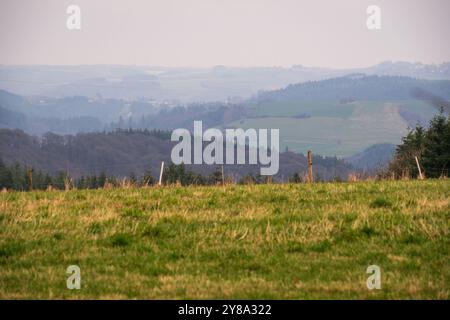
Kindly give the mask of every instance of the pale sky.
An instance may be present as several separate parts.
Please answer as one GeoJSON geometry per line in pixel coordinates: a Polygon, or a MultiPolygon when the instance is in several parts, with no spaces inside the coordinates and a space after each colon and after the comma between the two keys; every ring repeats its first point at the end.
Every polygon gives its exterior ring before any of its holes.
{"type": "Polygon", "coordinates": [[[41,0],[0,0],[0,64],[48,64],[53,65],[102,64],[207,67],[216,65],[239,66],[289,66],[297,64],[312,66],[340,68],[365,67],[387,60],[432,63],[450,62],[450,1],[446,0],[214,0],[41,0]],[[81,30],[71,31],[66,28],[66,7],[72,3],[81,7],[81,30]],[[366,8],[370,5],[378,5],[381,9],[381,30],[368,30],[366,26],[366,8]]]}

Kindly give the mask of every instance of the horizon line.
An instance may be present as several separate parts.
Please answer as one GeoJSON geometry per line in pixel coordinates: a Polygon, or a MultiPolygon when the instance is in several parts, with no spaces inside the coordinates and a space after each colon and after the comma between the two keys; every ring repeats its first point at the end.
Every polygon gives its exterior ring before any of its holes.
{"type": "Polygon", "coordinates": [[[287,69],[297,68],[316,69],[344,70],[355,69],[365,69],[389,63],[393,64],[404,63],[415,65],[434,66],[438,66],[450,64],[450,59],[437,63],[425,63],[418,61],[394,60],[386,60],[363,67],[341,67],[319,66],[309,66],[301,64],[281,65],[253,65],[255,66],[225,65],[219,64],[207,66],[197,66],[181,65],[177,66],[142,64],[131,64],[109,63],[100,64],[96,63],[92,64],[6,64],[0,63],[0,67],[91,67],[102,66],[106,67],[110,66],[123,67],[149,67],[154,68],[177,69],[207,69],[222,68],[245,69],[270,68],[287,69]]]}

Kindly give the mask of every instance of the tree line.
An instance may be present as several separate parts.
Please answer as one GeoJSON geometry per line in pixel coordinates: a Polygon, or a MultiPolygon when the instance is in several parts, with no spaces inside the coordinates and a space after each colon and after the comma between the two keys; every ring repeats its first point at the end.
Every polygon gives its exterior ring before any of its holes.
{"type": "MultiPolygon", "coordinates": [[[[94,189],[112,187],[131,186],[140,187],[156,185],[159,181],[153,175],[150,168],[141,175],[137,176],[134,172],[125,177],[120,177],[108,176],[103,172],[97,175],[92,175],[82,176],[76,179],[71,178],[66,172],[61,171],[54,175],[38,170],[33,170],[31,167],[23,166],[18,163],[7,165],[0,158],[0,190],[6,189],[19,191],[40,190],[56,189],[60,190],[69,189],[94,189]]],[[[234,183],[233,177],[223,175],[221,167],[217,167],[211,174],[207,175],[199,174],[187,169],[183,164],[177,165],[171,163],[165,169],[163,173],[162,182],[165,185],[213,185],[234,183]]],[[[264,176],[249,173],[238,180],[237,184],[258,184],[270,182],[270,178],[264,176]]],[[[292,183],[299,183],[303,181],[297,172],[288,181],[292,183]]]]}
{"type": "MultiPolygon", "coordinates": [[[[447,176],[450,164],[450,116],[446,117],[442,107],[440,113],[431,119],[428,127],[424,127],[418,124],[403,137],[401,144],[397,146],[395,153],[387,169],[380,172],[380,177],[385,178],[394,176],[395,178],[410,177],[414,178],[419,176],[416,158],[426,178],[437,178],[447,176]]],[[[117,187],[125,185],[142,186],[150,186],[158,183],[149,166],[147,170],[138,175],[133,172],[126,176],[109,176],[104,172],[73,178],[66,172],[62,171],[52,174],[16,163],[8,165],[0,158],[0,189],[16,190],[23,191],[36,189],[45,190],[50,188],[57,189],[75,188],[80,189],[92,189],[108,187],[117,187]]],[[[254,184],[270,182],[270,178],[263,176],[248,173],[235,182],[231,176],[224,176],[220,167],[216,167],[215,171],[208,175],[203,175],[189,170],[183,165],[169,164],[163,172],[162,184],[197,185],[212,185],[226,183],[254,184]]],[[[161,139],[169,139],[169,132],[162,130],[142,130],[137,132],[146,135],[155,136],[161,139]]],[[[287,179],[291,183],[299,183],[303,182],[302,176],[296,173],[287,179]]],[[[111,135],[123,134],[128,135],[134,135],[137,131],[129,129],[130,130],[119,130],[111,135]]],[[[321,180],[320,176],[316,176],[315,181],[321,180]]],[[[328,160],[318,157],[317,160],[328,160]]],[[[338,182],[342,179],[333,179],[338,182]]]]}
{"type": "Polygon", "coordinates": [[[392,175],[398,178],[405,177],[419,177],[419,171],[417,166],[416,157],[426,178],[434,178],[447,177],[450,164],[450,114],[447,118],[442,107],[439,113],[431,119],[427,128],[417,124],[415,128],[411,129],[403,139],[401,144],[397,146],[395,153],[385,174],[392,175]]]}

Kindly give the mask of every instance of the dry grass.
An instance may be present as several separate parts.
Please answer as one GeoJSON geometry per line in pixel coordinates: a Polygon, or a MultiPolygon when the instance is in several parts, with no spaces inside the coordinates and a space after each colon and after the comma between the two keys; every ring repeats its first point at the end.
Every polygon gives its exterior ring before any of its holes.
{"type": "Polygon", "coordinates": [[[429,180],[425,181],[393,181],[373,182],[266,185],[199,187],[146,188],[138,189],[128,186],[122,189],[16,192],[0,193],[0,298],[60,298],[77,299],[92,298],[115,299],[142,298],[283,298],[291,299],[368,298],[415,298],[448,299],[450,294],[449,243],[450,203],[450,180],[429,180]],[[372,264],[380,265],[382,272],[382,289],[371,291],[366,288],[366,267],[372,264]],[[72,263],[81,267],[82,290],[67,290],[65,269],[72,263]]]}

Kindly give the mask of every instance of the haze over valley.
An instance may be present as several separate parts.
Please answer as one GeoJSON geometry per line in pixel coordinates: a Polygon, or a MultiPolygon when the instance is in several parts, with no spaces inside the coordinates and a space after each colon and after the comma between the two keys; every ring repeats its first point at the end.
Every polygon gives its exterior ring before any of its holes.
{"type": "MultiPolygon", "coordinates": [[[[386,62],[366,69],[338,70],[297,66],[290,68],[248,68],[216,67],[208,69],[111,66],[1,66],[0,71],[0,127],[7,129],[19,129],[38,136],[51,132],[61,135],[73,135],[90,132],[111,132],[118,129],[140,129],[169,131],[178,128],[192,129],[194,120],[202,120],[205,127],[228,128],[280,128],[280,150],[286,155],[305,154],[308,149],[318,155],[347,159],[355,168],[374,169],[386,164],[402,137],[417,124],[426,125],[442,106],[447,113],[450,107],[450,64],[432,65],[401,62],[386,62]]],[[[7,140],[16,135],[4,131],[2,135],[3,143],[2,158],[30,162],[19,148],[9,148],[7,140]]],[[[156,171],[158,161],[169,156],[167,149],[162,155],[153,157],[152,165],[156,171]]],[[[100,148],[95,148],[97,158],[105,158],[107,153],[100,148]]],[[[54,171],[62,166],[62,162],[45,168],[54,171]]],[[[44,157],[32,153],[27,156],[34,158],[44,157]]],[[[129,168],[118,171],[124,175],[129,168]]],[[[105,169],[112,164],[104,163],[105,169]]],[[[39,160],[41,164],[51,162],[39,160]]],[[[118,138],[113,135],[107,139],[118,138]]]]}

